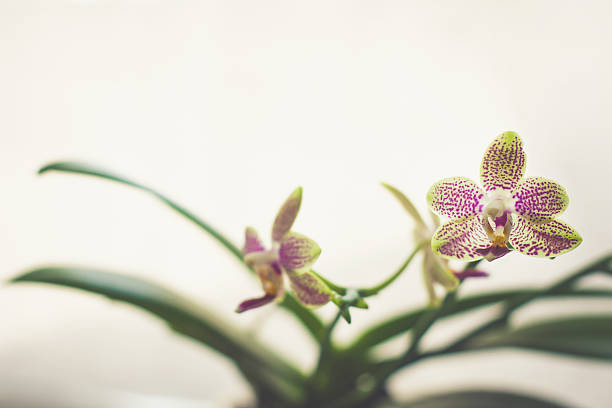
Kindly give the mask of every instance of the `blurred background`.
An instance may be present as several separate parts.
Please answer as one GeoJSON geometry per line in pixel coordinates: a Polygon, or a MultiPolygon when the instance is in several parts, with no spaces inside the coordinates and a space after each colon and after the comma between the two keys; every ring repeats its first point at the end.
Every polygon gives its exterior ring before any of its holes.
{"type": "MultiPolygon", "coordinates": [[[[241,300],[260,293],[259,283],[209,237],[144,193],[114,183],[61,173],[36,176],[37,168],[53,160],[74,159],[96,163],[159,189],[206,219],[241,245],[244,226],[254,225],[266,239],[277,208],[298,184],[305,188],[302,209],[294,228],[316,240],[323,249],[316,270],[338,283],[363,286],[377,283],[401,263],[412,248],[412,222],[379,182],[386,181],[403,190],[424,211],[426,189],[440,178],[459,175],[477,180],[482,153],[495,136],[508,129],[522,135],[527,153],[527,175],[553,178],[567,188],[572,202],[563,217],[585,238],[580,248],[551,262],[511,254],[485,267],[492,277],[467,283],[462,293],[525,286],[543,286],[612,249],[609,238],[612,113],[612,3],[605,1],[310,1],[0,0],[0,187],[0,278],[4,281],[35,266],[51,264],[88,265],[148,278],[174,289],[211,308],[231,324],[250,331],[307,370],[315,364],[314,344],[285,312],[272,306],[239,315],[232,311],[241,300]]],[[[230,362],[187,339],[172,334],[160,320],[132,307],[74,290],[31,284],[0,287],[0,402],[2,406],[115,407],[225,407],[250,401],[250,390],[230,362]]],[[[605,363],[508,350],[426,361],[396,375],[390,384],[397,397],[414,397],[438,390],[484,387],[522,391],[559,400],[578,407],[609,407],[612,367],[605,363]]],[[[340,324],[337,341],[346,342],[376,320],[427,302],[417,263],[395,285],[370,301],[370,311],[353,311],[353,325],[340,324]]],[[[611,302],[594,302],[533,304],[520,317],[526,321],[561,313],[611,308],[611,302]]],[[[456,319],[429,333],[425,344],[435,344],[479,322],[456,319]]],[[[318,312],[328,320],[336,308],[329,304],[318,312]]],[[[401,341],[387,344],[388,351],[403,345],[401,341]]]]}

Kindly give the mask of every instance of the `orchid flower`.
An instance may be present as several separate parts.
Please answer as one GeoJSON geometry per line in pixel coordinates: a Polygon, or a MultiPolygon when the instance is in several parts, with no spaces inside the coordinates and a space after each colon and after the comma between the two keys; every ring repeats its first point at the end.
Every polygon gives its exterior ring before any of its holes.
{"type": "MultiPolygon", "coordinates": [[[[442,286],[447,291],[453,291],[458,288],[460,281],[470,277],[485,277],[489,275],[486,272],[474,269],[469,269],[461,271],[456,271],[451,268],[448,260],[434,253],[430,245],[426,245],[423,250],[422,269],[422,274],[430,305],[437,306],[441,303],[436,291],[436,285],[442,286]]],[[[414,240],[418,243],[429,243],[435,231],[440,225],[438,216],[430,211],[433,227],[427,225],[423,218],[409,199],[398,189],[390,185],[383,183],[383,186],[393,194],[415,222],[414,231],[414,240]]]]}
{"type": "Polygon", "coordinates": [[[450,221],[438,228],[431,241],[433,251],[446,258],[470,261],[484,258],[491,261],[505,255],[513,249],[528,256],[552,258],[570,251],[579,245],[583,239],[568,224],[554,219],[568,207],[569,199],[565,189],[554,181],[539,177],[524,178],[525,166],[525,155],[521,138],[515,132],[507,131],[498,136],[486,150],[481,166],[480,177],[484,190],[471,180],[464,177],[454,177],[441,180],[432,186],[427,195],[428,207],[436,214],[448,217],[450,221]]]}
{"type": "Polygon", "coordinates": [[[320,248],[317,243],[303,235],[290,231],[300,208],[302,195],[302,190],[299,186],[288,198],[280,209],[274,221],[272,229],[272,242],[271,249],[266,249],[262,244],[256,231],[250,227],[246,228],[243,255],[244,262],[255,271],[261,282],[264,293],[262,297],[244,300],[235,311],[239,313],[265,305],[275,300],[280,301],[284,298],[285,288],[283,275],[287,275],[292,290],[296,297],[303,305],[312,307],[321,306],[331,300],[333,295],[330,289],[310,270],[310,266],[315,262],[321,252],[320,248]]]}

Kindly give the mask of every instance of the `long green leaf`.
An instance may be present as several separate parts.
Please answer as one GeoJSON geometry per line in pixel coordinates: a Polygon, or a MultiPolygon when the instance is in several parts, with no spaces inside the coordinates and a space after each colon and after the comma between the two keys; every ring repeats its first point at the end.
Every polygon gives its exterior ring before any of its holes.
{"type": "Polygon", "coordinates": [[[514,328],[505,328],[482,334],[464,345],[463,350],[473,350],[486,348],[509,347],[515,347],[588,358],[612,360],[612,315],[576,317],[541,322],[524,327],[514,328]]]}
{"type": "MultiPolygon", "coordinates": [[[[525,289],[521,290],[512,290],[481,294],[467,297],[457,300],[452,309],[447,310],[441,314],[440,318],[448,317],[477,308],[515,299],[536,295],[537,294],[548,297],[612,297],[612,290],[574,290],[570,288],[565,288],[552,292],[548,292],[544,290],[525,289]]],[[[353,352],[363,352],[363,350],[384,342],[396,336],[411,330],[414,325],[424,313],[431,309],[421,308],[394,317],[370,328],[359,337],[349,348],[353,352]]]]}
{"type": "Polygon", "coordinates": [[[289,401],[301,398],[300,390],[303,379],[301,373],[280,358],[271,350],[258,343],[254,339],[246,337],[227,325],[215,315],[178,294],[157,284],[142,279],[94,269],[71,267],[47,267],[30,271],[11,280],[12,283],[31,282],[51,284],[75,288],[98,294],[136,306],[164,320],[174,331],[191,338],[230,358],[239,368],[245,376],[255,387],[268,394],[273,393],[289,401]]]}
{"type": "MultiPolygon", "coordinates": [[[[612,290],[576,290],[572,288],[578,280],[590,274],[598,272],[604,272],[612,274],[612,254],[608,254],[570,274],[566,277],[548,288],[535,290],[531,289],[515,290],[490,293],[457,299],[452,308],[440,314],[439,318],[443,318],[475,308],[501,302],[507,302],[505,313],[506,316],[518,308],[539,297],[564,296],[612,296],[612,290]]],[[[428,309],[418,309],[392,318],[386,321],[379,323],[368,329],[348,348],[352,351],[361,352],[365,349],[386,341],[395,336],[410,330],[428,309]]],[[[485,327],[490,326],[485,322],[485,327]]]]}
{"type": "Polygon", "coordinates": [[[563,405],[550,401],[531,396],[503,391],[475,390],[470,390],[429,396],[415,401],[402,404],[391,405],[387,408],[515,408],[519,407],[524,408],[562,408],[563,405]]]}
{"type": "Polygon", "coordinates": [[[83,163],[71,162],[65,162],[57,162],[46,165],[39,169],[38,173],[43,174],[51,170],[93,176],[125,184],[151,194],[163,202],[171,208],[204,230],[214,238],[242,262],[242,254],[239,248],[231,242],[209,224],[186,209],[173,201],[164,195],[148,187],[124,177],[94,166],[83,163]]]}
{"type": "MultiPolygon", "coordinates": [[[[65,161],[51,163],[41,168],[37,173],[41,174],[51,171],[55,171],[87,175],[109,180],[124,184],[144,191],[154,196],[175,211],[208,233],[232,254],[246,267],[243,261],[241,250],[222,234],[206,222],[185,208],[164,195],[153,189],[127,178],[94,166],[85,163],[65,161]]],[[[325,330],[322,322],[314,313],[300,305],[291,294],[287,294],[285,301],[280,305],[283,307],[297,317],[297,318],[317,341],[325,330]]]]}
{"type": "Polygon", "coordinates": [[[508,316],[515,310],[530,302],[540,296],[545,295],[553,295],[566,292],[570,289],[581,279],[593,273],[601,272],[612,273],[612,254],[608,254],[570,274],[566,277],[557,282],[542,292],[524,296],[520,296],[514,299],[506,305],[505,315],[508,316]]]}

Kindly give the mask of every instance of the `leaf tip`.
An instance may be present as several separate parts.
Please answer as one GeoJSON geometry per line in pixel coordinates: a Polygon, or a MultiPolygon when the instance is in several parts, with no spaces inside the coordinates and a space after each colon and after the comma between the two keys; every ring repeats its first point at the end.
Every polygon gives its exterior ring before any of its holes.
{"type": "Polygon", "coordinates": [[[49,163],[39,168],[37,172],[38,175],[41,175],[46,172],[53,169],[53,167],[55,163],[49,163]]]}

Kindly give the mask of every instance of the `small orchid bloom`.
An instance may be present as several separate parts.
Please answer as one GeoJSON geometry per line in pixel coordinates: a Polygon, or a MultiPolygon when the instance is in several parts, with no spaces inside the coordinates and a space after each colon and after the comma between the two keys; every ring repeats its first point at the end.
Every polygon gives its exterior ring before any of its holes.
{"type": "Polygon", "coordinates": [[[444,179],[434,184],[426,195],[429,208],[436,214],[448,217],[451,221],[438,228],[431,241],[432,249],[438,254],[447,258],[470,261],[484,258],[491,261],[505,255],[513,249],[525,255],[537,257],[555,257],[570,251],[579,245],[582,239],[573,228],[554,218],[567,208],[569,200],[565,189],[555,181],[539,177],[524,178],[525,166],[525,155],[521,138],[516,133],[508,131],[498,136],[486,150],[481,166],[480,177],[484,190],[471,180],[464,177],[455,177],[444,179]]]}
{"type": "Polygon", "coordinates": [[[272,229],[272,242],[271,249],[266,249],[262,244],[255,230],[250,227],[246,227],[245,238],[245,244],[243,250],[244,262],[255,271],[261,282],[264,293],[262,297],[244,300],[235,311],[239,313],[265,305],[275,300],[280,301],[284,298],[285,290],[283,274],[288,276],[291,288],[299,301],[304,305],[314,307],[322,305],[331,300],[332,292],[323,282],[310,271],[310,267],[316,260],[321,252],[320,248],[317,243],[303,235],[290,231],[301,205],[302,191],[301,186],[293,192],[281,207],[275,219],[272,229]]]}
{"type": "MultiPolygon", "coordinates": [[[[489,275],[486,272],[474,269],[469,269],[462,271],[455,271],[450,268],[448,260],[437,255],[432,249],[429,244],[423,249],[422,270],[423,281],[427,292],[430,306],[437,306],[441,303],[436,291],[436,285],[442,286],[447,291],[453,291],[457,289],[460,282],[467,278],[476,277],[485,277],[489,275]]],[[[383,186],[395,196],[415,222],[414,231],[414,239],[416,243],[430,242],[435,230],[440,226],[439,219],[434,213],[430,212],[433,226],[428,226],[416,208],[408,198],[401,191],[390,185],[383,183],[383,186]]]]}

